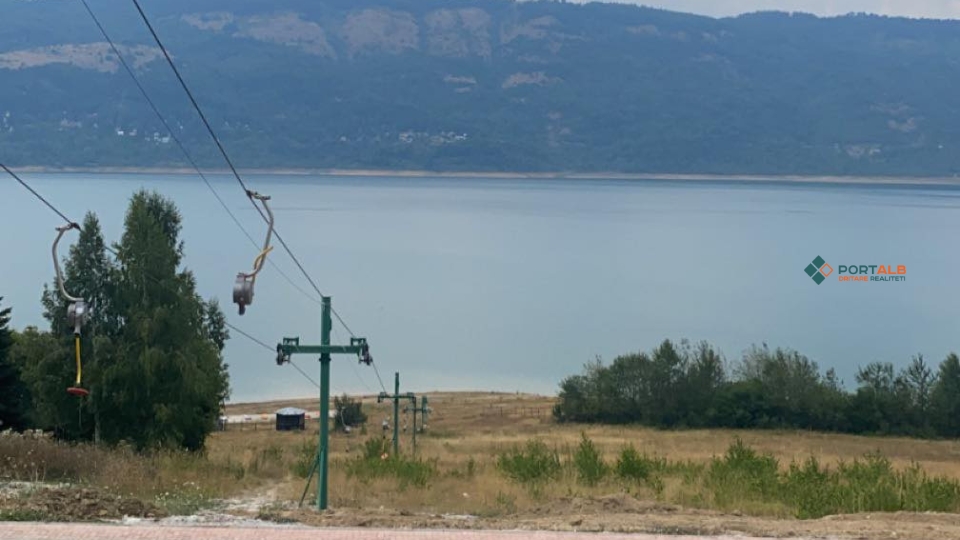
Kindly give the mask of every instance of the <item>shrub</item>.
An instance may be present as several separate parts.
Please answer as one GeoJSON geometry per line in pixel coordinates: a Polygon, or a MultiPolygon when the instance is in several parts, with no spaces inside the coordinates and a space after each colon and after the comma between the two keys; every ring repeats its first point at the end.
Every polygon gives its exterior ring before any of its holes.
{"type": "Polygon", "coordinates": [[[389,442],[387,439],[379,437],[373,437],[364,442],[362,452],[361,459],[366,460],[380,460],[385,456],[389,456],[391,451],[389,442]]]}
{"type": "Polygon", "coordinates": [[[837,511],[854,513],[872,511],[893,512],[901,509],[899,476],[894,470],[889,460],[878,453],[865,455],[863,459],[854,460],[850,465],[840,464],[837,473],[837,481],[842,500],[837,511]]]}
{"type": "Polygon", "coordinates": [[[714,458],[707,471],[706,486],[712,491],[715,504],[723,509],[740,500],[750,500],[769,501],[778,495],[779,478],[778,473],[778,461],[772,456],[759,454],[753,449],[747,446],[739,438],[729,447],[723,458],[714,458]]]}
{"type": "Polygon", "coordinates": [[[802,519],[818,518],[835,512],[840,506],[840,494],[836,480],[836,474],[831,472],[826,468],[821,468],[819,461],[814,457],[810,457],[802,464],[792,463],[783,481],[784,496],[795,508],[795,516],[802,519]]]}
{"type": "Polygon", "coordinates": [[[606,475],[608,471],[608,467],[604,462],[601,454],[592,441],[583,433],[581,436],[581,441],[573,457],[573,461],[576,468],[579,482],[584,485],[593,486],[600,482],[606,475]]]}
{"type": "Polygon", "coordinates": [[[615,473],[618,478],[625,481],[645,481],[651,478],[655,471],[662,468],[660,462],[645,455],[640,455],[632,445],[622,449],[615,466],[615,473]]]}
{"type": "Polygon", "coordinates": [[[334,398],[334,408],[335,414],[334,431],[344,431],[346,426],[364,426],[368,418],[366,414],[362,411],[362,401],[351,398],[345,394],[343,396],[334,398]]]}
{"type": "Polygon", "coordinates": [[[497,460],[497,467],[506,477],[523,484],[534,484],[558,478],[561,468],[559,455],[556,450],[551,450],[541,440],[530,440],[523,449],[518,447],[500,454],[497,460]]]}
{"type": "Polygon", "coordinates": [[[760,455],[737,439],[723,458],[714,459],[707,471],[705,484],[714,495],[714,503],[720,507],[727,507],[736,502],[781,503],[792,509],[795,516],[801,519],[818,518],[833,514],[906,511],[919,512],[954,512],[960,509],[960,482],[942,477],[931,478],[916,464],[903,471],[896,471],[888,459],[878,454],[868,454],[848,464],[841,463],[835,470],[822,466],[814,456],[801,463],[792,463],[786,473],[779,473],[775,458],[760,455]]]}
{"type": "Polygon", "coordinates": [[[418,487],[426,487],[431,479],[437,474],[436,462],[432,460],[411,459],[400,456],[392,456],[387,452],[389,445],[385,438],[372,438],[365,442],[362,454],[356,458],[346,463],[347,476],[364,482],[368,482],[373,479],[391,477],[397,479],[399,489],[403,490],[412,485],[418,487]]]}
{"type": "Polygon", "coordinates": [[[317,457],[317,449],[315,445],[311,444],[307,441],[303,441],[298,447],[296,453],[296,458],[292,466],[292,472],[300,478],[307,478],[315,465],[317,457]]]}
{"type": "Polygon", "coordinates": [[[901,474],[902,510],[916,512],[955,512],[960,504],[960,485],[957,481],[941,477],[929,478],[919,465],[915,464],[901,474]]]}

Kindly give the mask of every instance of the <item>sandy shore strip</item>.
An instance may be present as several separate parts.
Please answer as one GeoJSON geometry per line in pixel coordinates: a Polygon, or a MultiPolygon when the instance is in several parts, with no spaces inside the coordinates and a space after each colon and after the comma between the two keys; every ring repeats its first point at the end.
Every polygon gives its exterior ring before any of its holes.
{"type": "MultiPolygon", "coordinates": [[[[599,172],[484,172],[360,169],[316,169],[275,168],[271,169],[242,169],[241,174],[252,175],[338,177],[491,179],[542,180],[619,180],[642,181],[713,182],[723,183],[738,182],[857,185],[960,186],[960,177],[848,176],[814,175],[743,175],[599,172]]],[[[41,166],[13,167],[16,172],[46,174],[142,174],[195,175],[196,171],[189,168],[151,167],[100,167],[94,168],[72,167],[57,168],[41,166]]],[[[225,175],[232,173],[228,169],[204,169],[205,174],[225,175]]]]}

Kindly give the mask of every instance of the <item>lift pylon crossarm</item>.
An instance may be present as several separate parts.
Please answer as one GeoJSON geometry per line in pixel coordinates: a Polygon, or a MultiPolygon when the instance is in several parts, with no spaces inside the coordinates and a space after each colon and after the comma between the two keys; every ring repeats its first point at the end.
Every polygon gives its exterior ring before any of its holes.
{"type": "Polygon", "coordinates": [[[291,356],[295,354],[303,354],[318,355],[331,354],[345,355],[352,354],[357,355],[360,363],[371,364],[373,360],[370,351],[366,338],[359,338],[355,337],[350,339],[350,345],[299,345],[299,337],[291,338],[284,337],[281,343],[277,345],[277,350],[278,354],[277,361],[278,365],[289,361],[291,356]]]}
{"type": "Polygon", "coordinates": [[[411,393],[402,394],[394,395],[390,395],[384,392],[380,392],[377,397],[378,404],[385,401],[406,399],[411,401],[415,403],[416,399],[415,394],[411,393]]]}
{"type": "Polygon", "coordinates": [[[270,197],[248,190],[247,194],[256,207],[258,201],[265,211],[268,227],[262,250],[254,260],[252,273],[239,272],[237,276],[233,290],[233,301],[239,306],[239,314],[243,315],[247,306],[252,304],[254,295],[254,287],[257,276],[263,268],[267,256],[272,249],[271,242],[274,231],[274,215],[268,204],[270,197]]]}

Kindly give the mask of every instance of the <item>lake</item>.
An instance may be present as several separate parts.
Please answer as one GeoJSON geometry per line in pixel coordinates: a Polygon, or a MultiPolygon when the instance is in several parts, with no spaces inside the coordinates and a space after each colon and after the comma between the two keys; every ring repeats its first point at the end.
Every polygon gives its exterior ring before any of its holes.
{"type": "MultiPolygon", "coordinates": [[[[248,185],[273,197],[278,229],[354,332],[368,338],[385,384],[392,390],[394,371],[401,371],[401,391],[473,389],[554,393],[560,380],[597,356],[611,361],[619,353],[651,349],[664,339],[709,340],[733,363],[753,344],[789,347],[836,371],[852,387],[857,366],[876,360],[902,365],[919,352],[937,365],[948,352],[960,349],[960,288],[955,280],[960,263],[960,190],[948,187],[669,181],[329,177],[250,175],[248,185]],[[839,282],[839,265],[906,265],[907,280],[899,282],[839,282]],[[819,255],[835,272],[819,286],[803,271],[819,255]]],[[[78,222],[88,210],[98,213],[108,241],[118,240],[128,199],[139,188],[158,190],[176,202],[184,216],[185,264],[196,273],[200,294],[220,299],[231,323],[272,346],[284,336],[300,336],[302,344],[319,342],[319,308],[268,265],[258,279],[254,303],[241,318],[230,300],[236,272],[249,271],[256,251],[197,177],[172,175],[24,174],[25,179],[78,222]]],[[[44,325],[39,300],[43,285],[54,277],[49,251],[60,220],[10,178],[0,181],[0,225],[3,229],[0,295],[13,310],[13,326],[44,325]]],[[[275,354],[236,334],[226,348],[235,401],[315,395],[315,387],[290,366],[276,367],[275,354]]],[[[334,358],[333,392],[375,392],[381,389],[374,372],[351,357],[334,358]]],[[[214,175],[214,187],[259,242],[266,229],[233,179],[214,175]]],[[[270,257],[302,287],[310,289],[279,245],[270,257]]],[[[310,357],[295,357],[295,362],[315,379],[319,368],[310,357]]],[[[335,324],[334,342],[350,338],[341,325],[335,324]]],[[[77,237],[64,240],[62,254],[77,237]]]]}

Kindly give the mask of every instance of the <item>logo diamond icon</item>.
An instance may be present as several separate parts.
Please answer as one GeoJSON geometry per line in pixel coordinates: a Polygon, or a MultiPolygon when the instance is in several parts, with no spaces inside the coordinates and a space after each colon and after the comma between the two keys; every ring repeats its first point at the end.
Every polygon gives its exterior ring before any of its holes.
{"type": "Polygon", "coordinates": [[[818,285],[825,281],[828,276],[832,274],[833,269],[822,257],[818,256],[804,270],[807,275],[818,285]]]}

